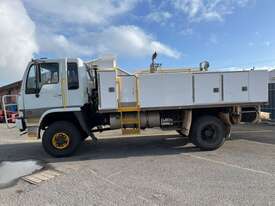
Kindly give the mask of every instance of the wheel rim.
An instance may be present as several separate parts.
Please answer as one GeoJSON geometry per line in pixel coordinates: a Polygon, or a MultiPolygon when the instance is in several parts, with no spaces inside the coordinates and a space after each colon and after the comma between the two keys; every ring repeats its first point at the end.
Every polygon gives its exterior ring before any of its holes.
{"type": "Polygon", "coordinates": [[[202,140],[208,143],[214,143],[216,140],[216,135],[217,131],[216,133],[217,128],[213,125],[206,125],[201,131],[201,136],[202,140]]]}
{"type": "Polygon", "coordinates": [[[52,141],[52,145],[57,149],[61,150],[65,149],[69,146],[70,140],[69,136],[65,133],[63,132],[59,132],[61,133],[57,133],[53,136],[52,141]]]}

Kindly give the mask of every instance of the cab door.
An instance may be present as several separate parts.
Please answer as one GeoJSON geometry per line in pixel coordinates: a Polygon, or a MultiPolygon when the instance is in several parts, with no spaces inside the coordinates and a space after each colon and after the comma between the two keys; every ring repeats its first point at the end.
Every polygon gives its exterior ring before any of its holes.
{"type": "Polygon", "coordinates": [[[34,62],[29,65],[23,86],[22,94],[24,103],[25,118],[39,118],[46,111],[50,109],[63,107],[64,101],[61,83],[62,71],[66,68],[65,60],[59,60],[57,61],[52,61],[34,62]]]}

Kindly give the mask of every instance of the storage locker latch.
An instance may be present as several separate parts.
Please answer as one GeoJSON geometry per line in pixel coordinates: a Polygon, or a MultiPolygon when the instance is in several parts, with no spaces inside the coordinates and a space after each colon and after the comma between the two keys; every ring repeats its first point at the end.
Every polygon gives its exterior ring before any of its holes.
{"type": "Polygon", "coordinates": [[[248,90],[247,86],[243,86],[242,89],[243,93],[244,92],[248,90]]]}
{"type": "Polygon", "coordinates": [[[213,92],[216,93],[220,92],[219,91],[219,88],[213,88],[213,92]]]}

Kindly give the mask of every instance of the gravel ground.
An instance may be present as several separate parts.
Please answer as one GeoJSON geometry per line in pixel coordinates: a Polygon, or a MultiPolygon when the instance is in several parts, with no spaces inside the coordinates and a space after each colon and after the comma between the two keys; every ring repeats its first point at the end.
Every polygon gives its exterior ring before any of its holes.
{"type": "Polygon", "coordinates": [[[79,150],[73,157],[56,159],[49,156],[43,151],[40,140],[31,141],[23,136],[19,136],[17,131],[4,129],[4,125],[0,125],[0,161],[37,160],[44,162],[46,166],[60,171],[61,175],[37,185],[33,185],[21,180],[12,186],[0,190],[0,205],[92,205],[212,205],[275,205],[275,126],[261,124],[263,125],[241,125],[233,129],[232,140],[228,140],[219,150],[208,152],[202,152],[191,144],[187,144],[174,132],[163,132],[156,130],[147,130],[139,137],[120,137],[120,131],[112,131],[96,135],[99,139],[98,144],[88,140],[82,144],[79,150]]]}

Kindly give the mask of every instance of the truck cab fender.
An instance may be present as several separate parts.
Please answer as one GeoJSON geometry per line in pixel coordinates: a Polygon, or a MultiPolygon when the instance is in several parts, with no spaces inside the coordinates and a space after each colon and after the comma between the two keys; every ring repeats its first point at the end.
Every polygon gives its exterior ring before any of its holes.
{"type": "MultiPolygon", "coordinates": [[[[72,115],[79,125],[83,131],[89,134],[89,132],[88,127],[82,114],[81,108],[79,107],[72,107],[70,108],[61,108],[51,109],[47,111],[41,116],[39,120],[38,139],[40,139],[41,138],[40,133],[41,133],[41,129],[43,129],[46,119],[50,116],[48,115],[52,115],[56,114],[56,116],[60,116],[59,117],[61,121],[60,114],[64,113],[64,117],[69,116],[67,115],[72,115]]],[[[65,119],[67,118],[63,119],[64,120],[67,120],[65,119]]],[[[58,118],[55,119],[58,120],[58,118]]]]}

